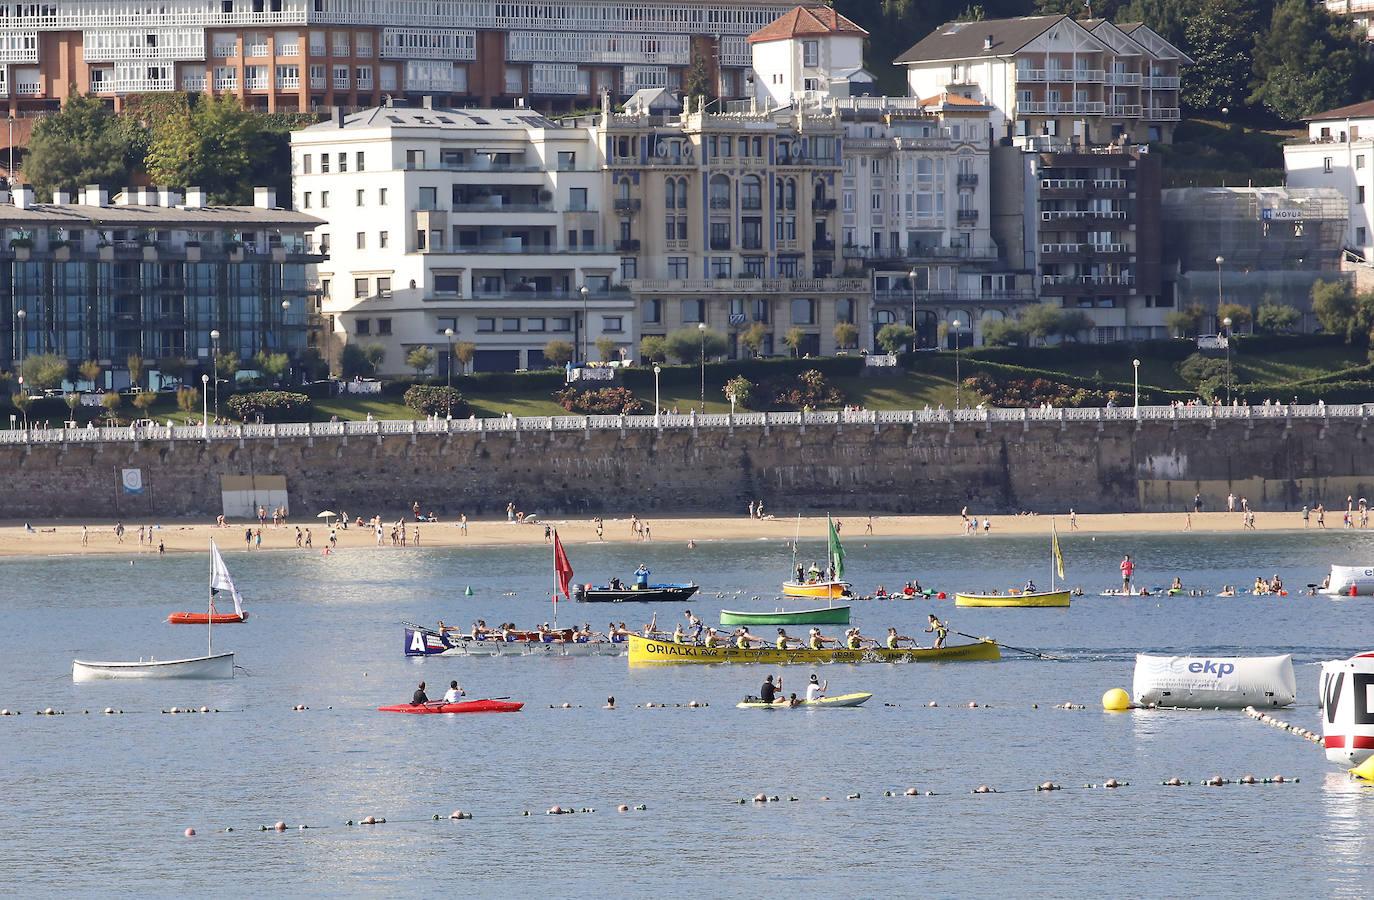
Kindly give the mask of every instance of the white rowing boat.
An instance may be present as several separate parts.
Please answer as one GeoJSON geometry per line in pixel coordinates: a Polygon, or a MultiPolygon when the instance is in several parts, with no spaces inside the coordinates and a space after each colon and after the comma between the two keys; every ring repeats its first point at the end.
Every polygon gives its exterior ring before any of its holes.
{"type": "Polygon", "coordinates": [[[234,653],[230,651],[208,656],[174,660],[146,660],[122,662],[109,662],[73,660],[73,680],[77,683],[111,679],[225,679],[233,677],[234,653]]]}
{"type": "Polygon", "coordinates": [[[437,655],[445,656],[492,657],[521,657],[528,656],[561,657],[615,656],[625,655],[629,644],[622,642],[551,642],[519,641],[509,642],[494,640],[455,640],[449,638],[453,646],[437,655]]]}

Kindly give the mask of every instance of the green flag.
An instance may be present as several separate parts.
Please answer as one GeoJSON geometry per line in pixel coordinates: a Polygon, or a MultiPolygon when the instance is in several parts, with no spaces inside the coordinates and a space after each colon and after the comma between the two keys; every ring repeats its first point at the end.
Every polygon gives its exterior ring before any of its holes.
{"type": "Polygon", "coordinates": [[[844,576],[844,565],[845,553],[840,541],[833,520],[827,515],[828,529],[829,556],[834,568],[834,580],[842,580],[844,576]]]}

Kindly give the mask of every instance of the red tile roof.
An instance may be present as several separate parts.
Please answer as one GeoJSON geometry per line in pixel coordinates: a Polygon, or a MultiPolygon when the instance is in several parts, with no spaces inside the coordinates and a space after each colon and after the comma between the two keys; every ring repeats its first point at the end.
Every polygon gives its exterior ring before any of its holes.
{"type": "Polygon", "coordinates": [[[1374,99],[1357,103],[1323,112],[1307,117],[1306,121],[1320,121],[1353,118],[1361,118],[1374,117],[1374,99]]]}
{"type": "Polygon", "coordinates": [[[749,44],[782,40],[801,36],[839,34],[847,34],[866,37],[868,32],[830,7],[808,7],[798,6],[754,33],[748,39],[749,44]]]}

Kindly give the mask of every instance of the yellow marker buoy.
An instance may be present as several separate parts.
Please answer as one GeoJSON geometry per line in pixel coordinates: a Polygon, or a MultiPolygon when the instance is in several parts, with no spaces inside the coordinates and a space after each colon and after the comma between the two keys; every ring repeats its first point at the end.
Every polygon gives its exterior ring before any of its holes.
{"type": "Polygon", "coordinates": [[[1350,774],[1363,780],[1370,781],[1374,781],[1374,756],[1371,756],[1360,765],[1349,770],[1350,774]]]}
{"type": "Polygon", "coordinates": [[[1114,688],[1105,692],[1102,697],[1102,705],[1105,711],[1125,711],[1130,709],[1130,696],[1125,690],[1118,688],[1114,688]]]}

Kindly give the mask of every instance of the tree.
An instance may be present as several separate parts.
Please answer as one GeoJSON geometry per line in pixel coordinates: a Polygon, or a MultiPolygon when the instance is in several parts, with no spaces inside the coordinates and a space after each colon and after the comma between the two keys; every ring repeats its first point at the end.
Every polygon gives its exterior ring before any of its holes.
{"type": "Polygon", "coordinates": [[[116,421],[116,414],[122,403],[122,397],[118,392],[110,391],[103,394],[101,398],[101,405],[105,408],[108,418],[112,423],[116,421]]]}
{"type": "Polygon", "coordinates": [[[1324,7],[1301,0],[1282,0],[1274,6],[1268,29],[1256,41],[1253,55],[1250,103],[1261,105],[1284,120],[1295,122],[1316,112],[1343,106],[1362,98],[1364,89],[1374,77],[1368,55],[1348,22],[1334,18],[1324,7]]]}
{"type": "Polygon", "coordinates": [[[1291,331],[1300,319],[1300,314],[1297,309],[1289,305],[1272,302],[1265,302],[1259,306],[1255,319],[1258,326],[1261,330],[1272,333],[1282,333],[1291,331]]]}
{"type": "Polygon", "coordinates": [[[1219,323],[1226,318],[1231,318],[1231,331],[1239,331],[1248,326],[1252,319],[1252,314],[1249,308],[1240,304],[1228,302],[1219,305],[1216,316],[1219,323]]]}
{"type": "Polygon", "coordinates": [[[1200,7],[1185,25],[1185,40],[1196,64],[1183,68],[1181,97],[1183,104],[1192,110],[1219,113],[1224,109],[1239,112],[1247,99],[1255,38],[1255,5],[1244,0],[1202,0],[1200,7]]]}
{"type": "Polygon", "coordinates": [[[169,378],[175,381],[180,382],[187,368],[187,361],[180,357],[172,356],[160,359],[157,363],[157,367],[161,375],[165,378],[169,378]]]}
{"type": "Polygon", "coordinates": [[[857,346],[859,331],[856,325],[850,322],[839,322],[834,326],[833,333],[837,348],[842,349],[851,349],[857,346]]]}
{"type": "Polygon", "coordinates": [[[1349,341],[1351,326],[1354,322],[1357,309],[1357,301],[1352,287],[1348,282],[1341,280],[1327,282],[1318,279],[1313,285],[1310,292],[1313,311],[1324,330],[1332,334],[1344,335],[1349,341]]]}
{"type": "Polygon", "coordinates": [[[82,379],[91,383],[93,387],[97,387],[103,373],[101,365],[95,360],[87,360],[78,365],[78,372],[82,379]]]}
{"type": "Polygon", "coordinates": [[[343,378],[348,379],[370,374],[372,370],[371,366],[361,345],[350,343],[343,346],[340,356],[340,373],[343,378]]]}
{"type": "Polygon", "coordinates": [[[1029,339],[1029,334],[1018,318],[986,321],[982,327],[983,344],[990,346],[1025,346],[1029,339]]]}
{"type": "Polygon", "coordinates": [[[675,330],[666,336],[666,349],[668,354],[682,363],[696,364],[702,360],[703,349],[707,358],[722,355],[727,351],[729,345],[725,336],[714,330],[689,327],[675,330]]]}
{"type": "Polygon", "coordinates": [[[548,341],[543,349],[544,358],[548,364],[555,367],[564,365],[572,360],[574,352],[573,344],[565,340],[556,339],[548,341]]]}
{"type": "Polygon", "coordinates": [[[740,343],[748,349],[753,357],[760,356],[767,337],[768,331],[767,327],[761,322],[755,322],[742,332],[739,337],[740,343]]]}
{"type": "Polygon", "coordinates": [[[56,388],[66,379],[69,368],[68,360],[61,355],[45,353],[27,356],[23,361],[21,369],[25,386],[30,392],[40,392],[56,388]]]}
{"type": "Polygon", "coordinates": [[[460,342],[454,345],[453,355],[460,365],[460,374],[463,368],[468,368],[472,362],[477,348],[475,344],[471,342],[460,342]]]}
{"type": "Polygon", "coordinates": [[[126,363],[132,386],[137,387],[141,386],[141,382],[145,364],[143,358],[138,354],[131,354],[126,358],[126,363]]]}
{"type": "Polygon", "coordinates": [[[38,196],[48,198],[55,189],[75,192],[89,184],[99,184],[107,188],[122,187],[130,182],[130,144],[128,136],[119,125],[117,117],[96,97],[77,94],[69,98],[60,112],[40,118],[34,125],[22,171],[25,179],[33,186],[38,196]]]}
{"type": "Polygon", "coordinates": [[[657,363],[665,362],[667,358],[666,340],[663,336],[649,335],[641,338],[640,345],[640,357],[648,362],[657,363]]]}
{"type": "Polygon", "coordinates": [[[890,323],[883,326],[877,334],[877,342],[889,353],[896,353],[904,346],[913,346],[917,335],[914,329],[904,324],[896,323],[890,323]]]}
{"type": "Polygon", "coordinates": [[[385,361],[386,355],[386,351],[384,346],[378,343],[370,343],[363,348],[363,352],[364,358],[369,368],[370,373],[375,376],[379,373],[381,367],[385,361]]]}
{"type": "Polygon", "coordinates": [[[807,336],[805,330],[798,326],[793,326],[786,331],[783,338],[783,342],[792,352],[794,356],[798,357],[802,354],[800,348],[805,341],[807,336]]]}
{"type": "Polygon", "coordinates": [[[133,395],[132,402],[135,407],[142,415],[146,419],[148,412],[158,399],[157,393],[150,391],[144,391],[133,395]]]}
{"type": "Polygon", "coordinates": [[[1201,323],[1207,313],[1201,305],[1194,303],[1166,315],[1165,319],[1167,327],[1180,337],[1188,337],[1197,335],[1201,327],[1201,323]]]}
{"type": "Polygon", "coordinates": [[[1080,310],[1061,310],[1058,320],[1056,332],[1061,338],[1078,342],[1084,334],[1091,331],[1095,326],[1095,322],[1087,313],[1080,310]]]}
{"type": "Polygon", "coordinates": [[[254,364],[258,371],[270,381],[274,383],[279,382],[289,369],[290,363],[288,355],[284,353],[273,353],[263,350],[254,355],[254,364]]]}
{"type": "Polygon", "coordinates": [[[32,403],[32,399],[27,391],[19,391],[11,396],[11,403],[21,412],[26,429],[28,425],[28,411],[32,403]]]}
{"type": "Polygon", "coordinates": [[[609,362],[614,360],[618,357],[619,345],[615,339],[604,335],[597,338],[595,342],[599,357],[603,361],[609,362]]]}
{"type": "Polygon", "coordinates": [[[63,400],[68,407],[70,417],[74,418],[76,411],[81,404],[81,394],[74,392],[69,392],[63,395],[63,400]]]}
{"type": "Polygon", "coordinates": [[[194,412],[196,408],[200,403],[201,398],[199,389],[188,387],[180,387],[176,393],[176,398],[178,409],[183,413],[188,415],[194,412]]]}
{"type": "Polygon", "coordinates": [[[715,99],[716,95],[715,85],[706,58],[699,54],[694,56],[693,60],[684,80],[684,98],[689,102],[694,98],[703,97],[709,100],[715,99]]]}
{"type": "Polygon", "coordinates": [[[406,364],[415,371],[417,378],[421,376],[423,372],[431,367],[435,360],[435,353],[431,347],[424,345],[413,347],[406,356],[406,364]]]}
{"type": "Polygon", "coordinates": [[[730,379],[724,385],[723,392],[728,399],[733,398],[733,401],[741,407],[748,407],[755,385],[741,374],[730,379]]]}
{"type": "Polygon", "coordinates": [[[179,185],[199,185],[207,191],[210,202],[222,204],[244,204],[252,201],[251,190],[263,156],[269,155],[270,137],[266,134],[264,116],[244,108],[232,95],[201,96],[196,103],[182,112],[168,115],[155,127],[145,161],[146,170],[155,183],[179,185]]]}

